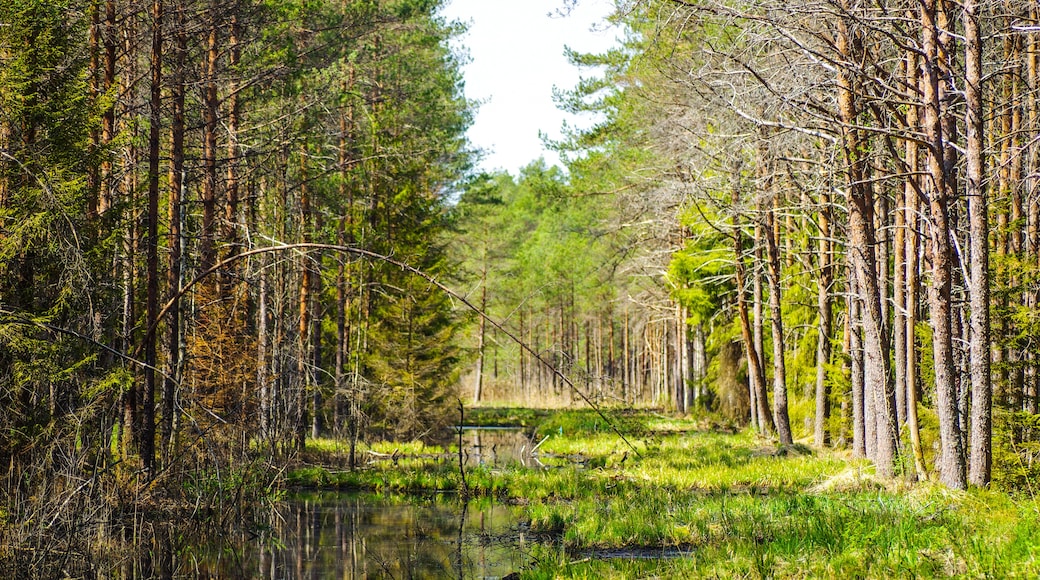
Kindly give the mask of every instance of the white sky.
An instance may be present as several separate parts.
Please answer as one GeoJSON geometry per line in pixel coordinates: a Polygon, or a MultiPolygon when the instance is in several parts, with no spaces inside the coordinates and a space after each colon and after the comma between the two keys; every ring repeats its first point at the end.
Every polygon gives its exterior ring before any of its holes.
{"type": "Polygon", "coordinates": [[[580,52],[604,52],[615,44],[616,30],[605,30],[603,18],[612,11],[610,0],[581,0],[568,16],[557,16],[556,11],[563,7],[563,0],[451,0],[442,14],[450,20],[458,20],[469,25],[469,31],[457,40],[469,53],[470,61],[464,68],[466,98],[482,102],[467,135],[473,145],[484,150],[486,154],[479,167],[485,170],[505,169],[515,175],[521,167],[543,155],[550,166],[560,161],[556,153],[545,150],[539,138],[539,130],[558,139],[563,121],[582,127],[592,123],[557,110],[552,98],[553,85],[568,90],[576,86],[580,76],[592,76],[593,71],[581,71],[569,63],[563,53],[565,45],[580,52]]]}

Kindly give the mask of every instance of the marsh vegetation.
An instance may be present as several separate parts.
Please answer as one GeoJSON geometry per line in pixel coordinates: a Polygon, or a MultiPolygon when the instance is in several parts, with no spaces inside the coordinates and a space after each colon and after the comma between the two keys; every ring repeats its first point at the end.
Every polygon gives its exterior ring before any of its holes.
{"type": "MultiPolygon", "coordinates": [[[[517,174],[480,172],[466,133],[475,109],[461,94],[463,57],[452,42],[465,28],[440,16],[443,0],[12,0],[0,3],[0,573],[19,578],[296,574],[323,556],[324,521],[359,521],[351,496],[302,497],[304,491],[376,492],[391,512],[403,503],[456,514],[441,528],[471,538],[473,515],[507,507],[516,522],[488,537],[523,536],[512,570],[527,576],[1036,576],[1040,439],[1040,12],[1034,2],[921,2],[618,0],[612,20],[623,31],[617,51],[567,56],[594,74],[556,98],[567,111],[598,113],[596,124],[553,143],[566,168],[535,160],[517,174]],[[515,463],[484,435],[452,433],[451,424],[521,428],[515,463]]],[[[335,573],[406,575],[411,552],[335,573]]],[[[412,520],[385,519],[398,534],[434,535],[412,520]]],[[[383,531],[340,532],[335,542],[364,545],[383,531]]]]}
{"type": "MultiPolygon", "coordinates": [[[[990,575],[1028,577],[1040,571],[1037,563],[1040,504],[1028,494],[994,490],[951,491],[939,485],[878,477],[869,461],[851,458],[849,452],[812,450],[802,445],[784,447],[724,422],[678,418],[651,412],[613,412],[608,417],[624,425],[629,444],[619,438],[596,412],[549,413],[532,429],[532,443],[548,436],[537,453],[569,459],[551,466],[485,465],[466,468],[466,486],[471,497],[488,497],[519,510],[513,534],[526,533],[522,564],[514,570],[526,578],[587,577],[867,577],[974,577],[990,575]]],[[[313,465],[288,474],[295,486],[422,493],[461,489],[455,447],[435,448],[394,444],[396,459],[374,458],[366,468],[353,474],[313,465]]],[[[314,448],[315,458],[326,464],[336,453],[314,448]]],[[[489,408],[488,416],[504,412],[489,408]]]]}

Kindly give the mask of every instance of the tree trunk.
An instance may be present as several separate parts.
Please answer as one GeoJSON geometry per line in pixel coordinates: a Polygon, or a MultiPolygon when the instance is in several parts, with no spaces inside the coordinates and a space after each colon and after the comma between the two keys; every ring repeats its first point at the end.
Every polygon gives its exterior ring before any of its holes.
{"type": "MultiPolygon", "coordinates": [[[[520,388],[523,395],[523,400],[525,400],[529,393],[529,384],[527,354],[527,350],[521,347],[518,354],[519,362],[520,388]]],[[[525,340],[530,344],[529,338],[525,333],[525,308],[521,305],[518,312],[519,320],[519,334],[521,340],[525,340]]]]}
{"type": "MultiPolygon", "coordinates": [[[[104,48],[104,70],[102,86],[102,91],[106,94],[111,94],[115,88],[117,60],[117,43],[119,32],[116,7],[116,0],[106,0],[105,5],[104,48]]],[[[99,216],[105,214],[113,203],[112,181],[113,171],[113,165],[110,152],[106,151],[102,158],[99,180],[98,209],[99,216]]],[[[115,135],[115,102],[106,105],[102,114],[101,143],[102,149],[106,149],[111,143],[115,135]]]]}
{"type": "Polygon", "coordinates": [[[187,47],[187,34],[185,30],[183,1],[180,1],[174,12],[174,54],[171,104],[172,108],[168,205],[169,235],[168,239],[169,265],[167,276],[167,286],[174,299],[167,316],[167,328],[166,377],[164,381],[161,436],[162,452],[167,460],[173,455],[177,409],[177,387],[182,375],[181,345],[183,337],[179,293],[182,286],[183,271],[182,260],[182,227],[181,206],[185,175],[185,70],[187,47]]]}
{"type": "Polygon", "coordinates": [[[864,385],[861,308],[856,279],[853,272],[854,265],[848,259],[848,281],[849,291],[847,295],[847,317],[848,351],[850,362],[850,374],[853,452],[853,457],[867,457],[864,403],[864,385]]]}
{"type": "MultiPolygon", "coordinates": [[[[753,339],[752,346],[762,367],[762,375],[765,376],[764,329],[764,290],[762,282],[762,266],[765,262],[762,253],[762,232],[761,225],[756,222],[754,230],[751,273],[752,277],[752,320],[753,339]]],[[[762,407],[768,409],[767,387],[765,382],[759,383],[755,373],[751,372],[749,362],[749,379],[751,395],[753,404],[752,409],[759,409],[759,398],[762,397],[762,407]]],[[[764,421],[761,415],[757,417],[757,424],[763,433],[770,433],[764,426],[773,424],[772,415],[767,412],[770,421],[764,421]]]]}
{"type": "Polygon", "coordinates": [[[951,301],[952,265],[949,237],[949,190],[943,155],[945,145],[943,136],[939,92],[938,37],[935,0],[922,0],[920,13],[923,32],[923,52],[925,76],[923,95],[925,118],[925,131],[928,143],[929,211],[931,226],[929,233],[932,265],[932,279],[928,289],[930,316],[933,333],[933,348],[936,388],[936,406],[940,429],[941,458],[939,464],[941,482],[951,488],[960,489],[966,486],[966,475],[957,414],[952,339],[951,301]]]}
{"type": "MultiPolygon", "coordinates": [[[[315,439],[320,437],[324,428],[323,413],[324,402],[319,376],[323,376],[321,337],[322,322],[324,315],[320,298],[322,294],[322,278],[319,272],[315,272],[310,276],[312,287],[310,293],[312,300],[312,313],[309,330],[311,334],[309,348],[312,359],[310,376],[314,377],[311,381],[312,386],[311,409],[311,436],[315,439]]],[[[319,231],[323,230],[320,215],[316,220],[315,229],[319,231]]]]}
{"type": "Polygon", "coordinates": [[[629,400],[628,396],[631,390],[631,384],[632,358],[630,340],[630,322],[629,305],[626,301],[623,320],[622,339],[622,398],[623,402],[627,404],[629,400]]]}
{"type": "Polygon", "coordinates": [[[704,326],[701,322],[694,325],[693,334],[691,360],[691,378],[694,388],[693,392],[692,405],[695,406],[699,404],[703,407],[703,403],[700,402],[704,394],[704,380],[707,370],[706,340],[704,326]]]}
{"type": "MultiPolygon", "coordinates": [[[[893,475],[897,446],[894,412],[894,394],[890,390],[886,332],[884,327],[881,296],[877,278],[872,191],[864,182],[865,175],[861,136],[858,128],[855,98],[855,83],[849,71],[843,68],[838,71],[839,93],[838,97],[839,113],[842,121],[843,149],[847,165],[847,192],[849,211],[849,253],[852,258],[856,281],[862,293],[863,351],[865,384],[864,391],[866,397],[870,397],[877,416],[877,453],[874,459],[880,476],[889,477],[893,475]]],[[[858,36],[850,37],[846,22],[841,19],[838,29],[838,51],[850,62],[857,62],[863,52],[858,36]]]]}
{"type": "Polygon", "coordinates": [[[229,62],[228,67],[231,73],[229,77],[227,100],[227,116],[226,123],[228,140],[227,145],[226,201],[222,242],[227,246],[230,255],[236,255],[239,250],[237,241],[239,234],[239,200],[240,196],[239,161],[240,152],[239,139],[240,104],[239,95],[240,86],[237,79],[241,56],[241,50],[239,39],[240,34],[237,9],[232,7],[229,24],[228,47],[229,62]]]}
{"type": "Polygon", "coordinates": [[[259,392],[259,436],[262,443],[273,443],[272,422],[272,387],[268,372],[269,367],[268,354],[268,280],[266,268],[261,268],[259,274],[257,316],[257,350],[256,363],[257,375],[256,379],[259,392]]]}
{"type": "Polygon", "coordinates": [[[738,217],[739,195],[739,187],[734,185],[732,196],[734,214],[733,221],[733,231],[735,270],[735,281],[737,289],[737,303],[743,341],[745,346],[745,353],[748,360],[749,375],[753,377],[751,382],[754,386],[755,406],[751,412],[757,414],[760,431],[765,434],[771,434],[776,430],[766,404],[767,398],[765,392],[765,375],[759,354],[754,346],[753,336],[744,293],[745,277],[746,273],[743,254],[743,236],[738,217]]]}
{"type": "Polygon", "coordinates": [[[984,148],[983,135],[982,68],[983,43],[978,23],[978,7],[974,0],[963,0],[966,49],[965,61],[967,190],[971,252],[971,276],[969,288],[971,316],[970,351],[971,383],[971,424],[969,482],[979,486],[986,486],[990,483],[991,466],[992,415],[991,399],[989,292],[989,244],[988,205],[984,186],[983,163],[984,148]]]}
{"type": "MultiPolygon", "coordinates": [[[[1037,34],[1034,29],[1026,35],[1026,72],[1024,77],[1026,96],[1024,105],[1027,115],[1025,132],[1030,135],[1036,135],[1040,128],[1040,104],[1037,92],[1040,75],[1040,47],[1037,34]]],[[[1029,195],[1027,219],[1028,226],[1027,237],[1028,259],[1035,269],[1040,263],[1040,199],[1035,195],[1029,195]]],[[[1035,349],[1030,349],[1028,354],[1029,384],[1031,395],[1027,409],[1032,414],[1040,413],[1040,357],[1035,349]]],[[[1040,181],[1037,176],[1040,172],[1040,151],[1035,140],[1030,138],[1025,155],[1025,191],[1036,192],[1040,181]]],[[[1034,284],[1026,289],[1025,306],[1033,311],[1040,309],[1040,292],[1034,284]]],[[[1030,22],[1037,22],[1040,12],[1036,4],[1030,4],[1028,17],[1030,22]]]]}
{"type": "Polygon", "coordinates": [[[140,399],[142,404],[141,413],[140,451],[145,469],[152,470],[155,462],[155,406],[157,350],[157,333],[159,289],[158,258],[159,185],[162,73],[162,31],[163,9],[162,0],[153,0],[151,33],[152,41],[150,64],[149,138],[147,202],[146,257],[146,325],[144,350],[145,374],[144,391],[140,399]]]}
{"type": "MultiPolygon", "coordinates": [[[[916,341],[916,330],[919,296],[919,264],[918,255],[920,246],[918,232],[921,193],[917,175],[919,168],[919,147],[916,141],[908,139],[905,144],[905,159],[907,175],[904,185],[905,216],[904,220],[906,227],[904,255],[905,259],[905,379],[898,388],[904,391],[906,403],[906,420],[909,433],[917,478],[923,480],[927,477],[918,419],[917,396],[918,371],[916,341]]],[[[908,90],[916,91],[920,85],[917,53],[908,50],[906,70],[908,90]]],[[[907,114],[908,131],[915,131],[919,124],[919,107],[910,103],[907,114]]]]}
{"type": "Polygon", "coordinates": [[[210,23],[204,64],[203,117],[203,174],[202,200],[203,212],[200,236],[199,265],[200,271],[206,271],[216,263],[215,246],[218,179],[217,176],[217,135],[219,127],[219,106],[217,82],[217,66],[219,53],[218,36],[218,19],[219,5],[215,0],[211,0],[209,11],[210,23]]]}
{"type": "MultiPolygon", "coordinates": [[[[101,96],[99,72],[101,68],[101,0],[90,0],[89,7],[88,59],[87,72],[89,76],[89,102],[98,103],[101,96]]],[[[86,213],[87,221],[94,222],[99,215],[98,211],[100,187],[100,164],[91,162],[87,171],[87,196],[86,213]]],[[[100,127],[94,124],[89,131],[89,153],[93,158],[99,155],[101,142],[100,127]]],[[[9,150],[9,121],[0,120],[0,150],[9,150]]],[[[0,178],[0,207],[6,207],[7,191],[7,179],[0,178]]],[[[3,168],[7,161],[0,161],[0,175],[6,174],[3,168]]]]}
{"type": "Polygon", "coordinates": [[[829,193],[824,189],[820,195],[819,228],[820,232],[819,248],[818,311],[818,337],[816,367],[814,441],[817,446],[824,447],[829,443],[827,424],[830,415],[829,392],[827,381],[827,368],[831,355],[832,313],[831,296],[834,273],[831,252],[831,213],[829,193]]]}
{"type": "MultiPolygon", "coordinates": [[[[906,322],[908,305],[906,295],[906,251],[907,225],[905,208],[909,202],[911,196],[917,194],[905,183],[903,189],[897,192],[897,206],[894,217],[893,268],[893,301],[894,305],[892,321],[893,339],[893,369],[894,373],[895,415],[897,434],[906,421],[906,392],[907,360],[906,353],[907,335],[906,322]]],[[[911,153],[907,151],[903,167],[909,167],[909,157],[911,153]]],[[[908,122],[905,130],[910,131],[917,124],[908,122]]],[[[904,66],[913,66],[908,58],[904,66]]],[[[909,182],[912,176],[908,175],[905,179],[909,182]]],[[[912,114],[908,111],[908,118],[912,114]]]]}
{"type": "Polygon", "coordinates": [[[482,393],[483,379],[483,372],[485,353],[486,323],[485,315],[487,307],[487,244],[485,241],[481,274],[481,289],[480,312],[478,315],[478,336],[477,359],[475,367],[474,392],[473,403],[476,404],[480,402],[482,393]]]}
{"type": "Polygon", "coordinates": [[[773,356],[774,416],[778,436],[782,445],[793,445],[793,440],[788,411],[784,340],[781,301],[781,269],[779,251],[776,241],[776,229],[775,208],[769,208],[765,214],[766,224],[765,224],[768,260],[768,278],[770,286],[770,306],[772,321],[773,356]]]}
{"type": "MultiPolygon", "coordinates": [[[[311,361],[310,350],[310,341],[312,274],[311,257],[305,254],[300,257],[299,310],[297,368],[297,375],[299,393],[296,403],[296,450],[303,451],[305,447],[307,421],[308,391],[312,388],[308,366],[311,361]]],[[[300,215],[301,241],[309,241],[311,216],[310,199],[310,189],[307,182],[307,153],[305,145],[301,145],[300,158],[300,215]]]]}
{"type": "MultiPolygon", "coordinates": [[[[1009,34],[1006,46],[1007,83],[1006,87],[1007,131],[1004,136],[1007,147],[1007,183],[1010,200],[1010,213],[1009,252],[1019,260],[1025,261],[1023,230],[1023,180],[1021,74],[1021,34],[1009,34]]],[[[1011,386],[1011,394],[1012,404],[1016,410],[1029,411],[1028,396],[1025,378],[1025,368],[1029,354],[1012,341],[1009,350],[1009,365],[1012,369],[1011,386]]],[[[1021,275],[1013,269],[1009,281],[1010,288],[1019,288],[1022,284],[1021,275]]],[[[1007,21],[1011,27],[1018,19],[1017,14],[1008,14],[1007,21]]],[[[1014,321],[1010,332],[1014,333],[1021,332],[1021,328],[1017,328],[1014,321]]]]}

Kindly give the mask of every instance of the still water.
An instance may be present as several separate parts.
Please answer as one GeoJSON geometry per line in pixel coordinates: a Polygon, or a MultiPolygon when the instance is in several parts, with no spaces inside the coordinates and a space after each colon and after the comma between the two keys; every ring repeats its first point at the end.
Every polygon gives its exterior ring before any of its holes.
{"type": "Polygon", "coordinates": [[[500,578],[530,563],[531,540],[521,529],[519,508],[486,500],[476,501],[463,505],[454,496],[435,496],[427,498],[399,498],[331,492],[300,494],[283,503],[271,517],[269,529],[247,538],[232,549],[206,549],[179,557],[178,572],[217,578],[313,579],[398,578],[500,578]]]}
{"type": "MultiPolygon", "coordinates": [[[[153,540],[139,546],[138,557],[128,557],[102,577],[124,580],[150,578],[260,579],[277,580],[462,578],[466,579],[499,579],[530,566],[535,554],[560,548],[548,539],[525,532],[523,509],[489,497],[463,503],[455,493],[420,496],[391,496],[335,491],[294,492],[270,511],[254,515],[251,524],[221,533],[224,527],[171,522],[162,534],[156,529],[153,540]],[[208,539],[199,542],[192,528],[208,539]]],[[[535,445],[521,429],[465,427],[462,432],[462,447],[466,465],[503,469],[513,467],[543,467],[531,452],[535,445]]],[[[457,430],[451,442],[459,443],[457,430]]]]}
{"type": "MultiPolygon", "coordinates": [[[[178,550],[174,576],[222,578],[281,579],[448,578],[483,579],[501,578],[531,563],[531,549],[539,540],[524,532],[521,509],[490,498],[463,503],[453,494],[411,497],[323,491],[295,494],[280,504],[253,530],[227,536],[218,545],[191,546],[178,550]]],[[[499,468],[537,465],[531,454],[534,445],[520,429],[464,427],[461,436],[466,465],[499,468]]]]}
{"type": "Polygon", "coordinates": [[[495,468],[514,466],[531,467],[538,467],[537,458],[531,455],[535,444],[522,429],[509,427],[474,427],[464,426],[462,430],[462,446],[467,466],[483,465],[495,468]]]}

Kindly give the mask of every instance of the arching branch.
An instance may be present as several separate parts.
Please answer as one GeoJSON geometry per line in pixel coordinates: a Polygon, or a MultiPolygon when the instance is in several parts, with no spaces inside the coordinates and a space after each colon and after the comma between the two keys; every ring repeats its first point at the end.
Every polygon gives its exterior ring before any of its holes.
{"type": "MultiPolygon", "coordinates": [[[[197,284],[209,276],[236,262],[250,257],[264,254],[310,250],[331,252],[384,262],[423,279],[474,312],[546,367],[597,413],[637,456],[642,456],[636,448],[604,412],[556,366],[548,362],[537,352],[514,334],[469,301],[465,296],[445,285],[429,274],[397,259],[364,249],[341,245],[310,242],[284,244],[255,248],[226,258],[199,274],[172,296],[159,312],[154,324],[147,329],[147,333],[142,345],[153,339],[159,323],[178,300],[197,284]]],[[[135,353],[135,357],[139,356],[140,345],[135,353]]]]}

